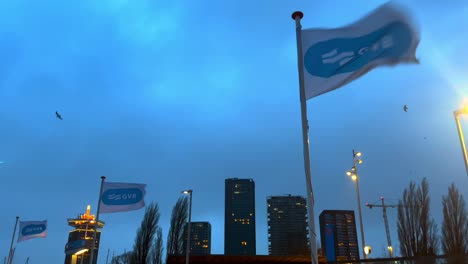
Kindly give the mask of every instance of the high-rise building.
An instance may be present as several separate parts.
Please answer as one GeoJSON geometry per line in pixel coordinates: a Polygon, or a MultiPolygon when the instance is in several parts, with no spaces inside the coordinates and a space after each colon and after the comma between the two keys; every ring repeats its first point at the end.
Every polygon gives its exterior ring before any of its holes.
{"type": "Polygon", "coordinates": [[[65,247],[65,264],[74,264],[89,263],[90,251],[95,230],[97,229],[95,245],[95,250],[93,260],[93,264],[97,263],[99,244],[101,232],[99,229],[103,227],[105,223],[102,221],[96,222],[95,216],[90,214],[90,205],[88,205],[87,209],[85,214],[81,214],[76,218],[72,218],[68,219],[68,224],[75,229],[69,232],[68,242],[65,247]]]}
{"type": "MultiPolygon", "coordinates": [[[[191,222],[190,241],[190,255],[211,255],[211,224],[208,222],[191,222]]],[[[184,242],[183,250],[185,255],[187,236],[187,225],[185,225],[184,228],[183,238],[184,242]]]]}
{"type": "Polygon", "coordinates": [[[306,199],[300,196],[294,196],[288,195],[286,196],[276,196],[268,197],[267,202],[268,224],[269,255],[276,256],[310,256],[310,250],[308,234],[307,209],[306,204],[306,199]]]}
{"type": "Polygon", "coordinates": [[[326,257],[327,261],[346,260],[359,260],[359,250],[356,225],[354,211],[350,210],[323,210],[319,217],[320,225],[321,244],[323,253],[326,257]]]}
{"type": "Polygon", "coordinates": [[[224,254],[233,256],[240,255],[256,255],[256,239],[255,216],[255,185],[253,179],[244,179],[232,178],[225,180],[225,221],[224,254]]]}

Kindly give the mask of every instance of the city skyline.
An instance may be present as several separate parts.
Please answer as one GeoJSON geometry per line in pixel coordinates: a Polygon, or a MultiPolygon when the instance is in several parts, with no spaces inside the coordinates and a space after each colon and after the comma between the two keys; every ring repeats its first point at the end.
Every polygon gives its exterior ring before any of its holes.
{"type": "MultiPolygon", "coordinates": [[[[211,255],[211,224],[208,222],[202,222],[191,222],[190,247],[190,255],[211,255]]],[[[185,255],[187,236],[187,224],[184,227],[183,239],[184,243],[183,250],[185,255]]]]}
{"type": "Polygon", "coordinates": [[[236,256],[243,255],[252,256],[256,255],[256,223],[255,190],[255,183],[253,179],[229,178],[225,180],[225,191],[224,244],[224,255],[231,256],[236,256]]]}
{"type": "MultiPolygon", "coordinates": [[[[0,193],[5,197],[0,222],[0,257],[7,256],[17,215],[24,221],[47,220],[47,238],[33,239],[15,245],[15,260],[22,263],[30,256],[30,263],[62,263],[69,230],[66,220],[89,205],[96,211],[101,175],[113,182],[134,182],[147,184],[146,202],[156,201],[160,207],[164,244],[167,239],[172,208],[184,189],[193,189],[192,221],[209,221],[212,226],[212,254],[223,254],[224,247],[224,178],[252,178],[256,184],[256,243],[258,255],[268,255],[268,237],[265,196],[288,194],[306,196],[298,87],[297,56],[294,22],[290,15],[298,9],[304,13],[303,28],[336,28],[354,22],[385,1],[253,1],[240,0],[104,1],[15,0],[0,2],[0,57],[4,60],[0,66],[0,173],[1,178],[0,193]],[[51,255],[50,248],[61,249],[51,255]]],[[[361,202],[377,203],[382,195],[389,204],[396,204],[410,181],[420,182],[423,177],[427,177],[430,189],[431,213],[439,227],[442,221],[441,199],[453,181],[467,200],[468,182],[453,114],[468,95],[468,56],[464,48],[468,45],[468,38],[462,34],[468,13],[468,4],[464,1],[403,1],[421,27],[421,42],[417,52],[420,64],[377,69],[345,87],[308,101],[309,135],[317,233],[319,212],[326,209],[356,209],[355,185],[344,173],[352,166],[350,155],[353,148],[363,153],[363,163],[359,168],[361,202]]],[[[104,215],[99,218],[107,224],[102,233],[99,262],[104,262],[109,248],[111,256],[131,250],[144,210],[104,215]]],[[[362,207],[367,244],[373,247],[372,257],[383,256],[387,243],[381,211],[362,207]]],[[[388,218],[395,255],[400,255],[396,225],[397,210],[388,210],[388,218]]],[[[467,118],[463,117],[461,121],[466,133],[467,118]]]]}
{"type": "Polygon", "coordinates": [[[267,197],[268,232],[269,250],[269,255],[276,256],[310,256],[310,248],[306,199],[301,196],[293,196],[291,194],[283,196],[273,196],[267,197]]]}
{"type": "Polygon", "coordinates": [[[366,259],[361,252],[358,242],[357,229],[355,215],[353,210],[325,210],[320,213],[319,218],[320,233],[322,248],[322,253],[328,261],[335,261],[341,258],[348,260],[355,260],[366,259]]]}

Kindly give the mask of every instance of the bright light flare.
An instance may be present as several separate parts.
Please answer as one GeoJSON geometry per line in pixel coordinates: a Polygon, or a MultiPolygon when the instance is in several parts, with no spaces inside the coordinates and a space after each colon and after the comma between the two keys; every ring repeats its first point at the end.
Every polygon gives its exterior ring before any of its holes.
{"type": "Polygon", "coordinates": [[[371,254],[372,250],[371,246],[365,246],[364,249],[365,254],[367,255],[371,254]]]}
{"type": "Polygon", "coordinates": [[[84,249],[80,250],[73,254],[75,255],[79,255],[84,253],[88,251],[88,249],[84,249]]]}

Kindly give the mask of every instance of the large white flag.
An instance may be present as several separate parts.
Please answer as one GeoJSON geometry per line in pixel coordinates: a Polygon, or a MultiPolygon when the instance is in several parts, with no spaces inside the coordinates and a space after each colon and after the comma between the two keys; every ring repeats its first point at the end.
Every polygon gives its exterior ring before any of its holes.
{"type": "Polygon", "coordinates": [[[102,195],[100,202],[100,213],[106,213],[123,212],[135,210],[139,209],[145,206],[144,197],[146,192],[145,190],[146,184],[124,183],[104,182],[103,186],[102,195]]]}
{"type": "Polygon", "coordinates": [[[381,6],[362,19],[346,27],[334,29],[307,29],[302,31],[302,42],[304,65],[304,81],[306,98],[309,99],[338,88],[356,79],[376,67],[386,65],[395,65],[401,63],[418,63],[415,53],[420,39],[418,29],[403,8],[388,3],[381,6]]]}
{"type": "Polygon", "coordinates": [[[19,242],[38,237],[45,238],[47,234],[47,220],[43,221],[20,221],[19,233],[18,238],[18,242],[19,242]]]}

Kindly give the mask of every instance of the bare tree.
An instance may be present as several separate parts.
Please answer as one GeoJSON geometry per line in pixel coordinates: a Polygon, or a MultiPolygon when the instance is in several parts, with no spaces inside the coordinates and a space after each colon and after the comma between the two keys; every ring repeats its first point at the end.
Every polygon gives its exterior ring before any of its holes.
{"type": "Polygon", "coordinates": [[[153,242],[156,232],[158,228],[158,224],[160,216],[158,204],[152,203],[147,206],[143,220],[142,220],[140,228],[137,230],[137,234],[133,248],[133,251],[131,259],[130,264],[145,264],[150,263],[149,261],[150,252],[152,248],[153,242]]]}
{"type": "Polygon", "coordinates": [[[468,254],[468,214],[463,197],[459,192],[455,185],[452,183],[448,190],[448,195],[443,197],[442,203],[443,207],[442,239],[442,249],[445,254],[451,256],[458,256],[468,254]]]}
{"type": "Polygon", "coordinates": [[[417,186],[414,182],[410,182],[409,187],[403,191],[403,199],[399,201],[398,214],[398,235],[400,242],[400,251],[403,256],[426,256],[435,255],[438,249],[437,228],[434,219],[430,217],[430,208],[429,187],[426,177],[422,181],[420,186],[417,186]]]}
{"type": "Polygon", "coordinates": [[[111,264],[128,264],[130,263],[130,259],[132,255],[132,252],[127,252],[120,255],[113,257],[111,261],[111,264]]]}
{"type": "Polygon", "coordinates": [[[174,207],[172,211],[170,229],[169,229],[167,245],[167,257],[171,255],[179,255],[183,254],[183,228],[186,223],[188,218],[188,214],[187,210],[188,206],[188,197],[180,197],[174,207]]]}
{"type": "Polygon", "coordinates": [[[160,228],[158,228],[156,234],[156,239],[154,243],[154,245],[151,256],[152,256],[152,260],[151,263],[154,264],[162,264],[163,244],[162,233],[162,229],[160,228]]]}

